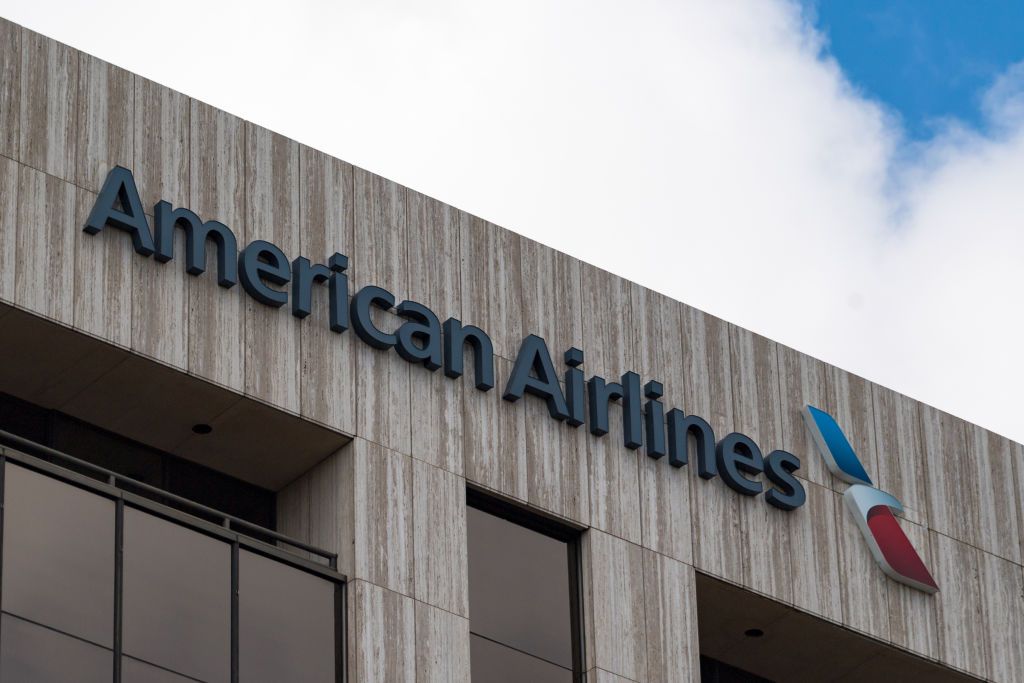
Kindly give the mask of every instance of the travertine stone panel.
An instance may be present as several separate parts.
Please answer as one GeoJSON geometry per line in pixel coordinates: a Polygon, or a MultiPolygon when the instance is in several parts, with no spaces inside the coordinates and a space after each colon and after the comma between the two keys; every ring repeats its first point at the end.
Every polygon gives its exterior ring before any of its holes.
{"type": "MultiPolygon", "coordinates": [[[[190,108],[188,98],[146,79],[135,76],[133,161],[132,168],[145,210],[151,214],[153,206],[162,198],[179,207],[187,207],[189,203],[189,130],[190,108]]],[[[132,348],[138,352],[184,370],[188,362],[188,284],[181,259],[162,264],[151,258],[133,257],[132,348]]],[[[180,229],[175,237],[175,254],[185,254],[185,241],[180,229]]]]}
{"type": "Polygon", "coordinates": [[[693,522],[693,547],[694,565],[703,572],[739,584],[743,583],[747,557],[741,517],[741,501],[739,496],[726,487],[720,478],[705,481],[690,471],[691,507],[693,522]]]}
{"type": "Polygon", "coordinates": [[[151,213],[157,201],[164,199],[176,207],[189,207],[190,100],[186,96],[137,75],[134,79],[135,92],[134,107],[133,171],[145,211],[151,213]]]}
{"type": "MultiPolygon", "coordinates": [[[[464,438],[463,453],[465,460],[465,473],[468,480],[520,500],[526,500],[528,484],[527,461],[525,451],[525,399],[512,404],[503,400],[501,394],[503,389],[500,385],[484,393],[474,388],[470,374],[452,381],[463,382],[464,398],[463,430],[464,438]]],[[[509,376],[512,364],[503,358],[495,357],[495,381],[509,376]]]]}
{"type": "Polygon", "coordinates": [[[563,353],[571,347],[584,348],[582,316],[581,265],[576,259],[526,238],[521,238],[521,266],[523,319],[522,334],[536,334],[545,340],[549,349],[556,369],[561,371],[563,367],[563,353]]]}
{"type": "Polygon", "coordinates": [[[1010,512],[1023,504],[1017,497],[1013,458],[1019,457],[1015,451],[1015,444],[1006,438],[973,425],[967,425],[968,440],[966,458],[971,461],[970,469],[976,478],[978,491],[980,534],[976,539],[964,539],[987,552],[1020,564],[1021,560],[1020,531],[1018,517],[1010,512]]]}
{"type": "Polygon", "coordinates": [[[671,683],[698,679],[700,672],[695,572],[692,567],[648,550],[643,550],[644,573],[647,674],[643,680],[653,683],[671,683]]]}
{"type": "Polygon", "coordinates": [[[640,484],[640,505],[643,546],[686,563],[693,563],[692,537],[695,529],[691,518],[690,480],[692,473],[688,468],[674,468],[669,465],[666,457],[654,460],[642,452],[638,457],[640,484]]]}
{"type": "Polygon", "coordinates": [[[1016,487],[1016,503],[1015,505],[1017,513],[1020,545],[1022,550],[1022,555],[1024,555],[1024,444],[1020,444],[1014,443],[1011,450],[1016,487]]]}
{"type": "Polygon", "coordinates": [[[283,533],[316,546],[339,554],[338,571],[350,576],[353,570],[352,551],[354,528],[354,513],[352,489],[354,468],[351,448],[346,447],[326,459],[277,492],[277,529],[283,533]]]}
{"type": "Polygon", "coordinates": [[[351,579],[356,575],[357,558],[357,538],[365,538],[365,532],[358,532],[357,527],[366,512],[359,509],[364,504],[362,498],[356,495],[357,468],[362,473],[363,469],[357,467],[361,450],[364,454],[368,448],[366,444],[355,439],[336,454],[337,462],[336,476],[339,482],[339,532],[338,569],[351,579]]]}
{"type": "Polygon", "coordinates": [[[736,495],[739,500],[741,522],[745,548],[743,572],[743,585],[787,603],[792,603],[794,599],[791,562],[794,515],[800,512],[786,512],[767,504],[762,494],[755,498],[743,497],[730,491],[725,495],[736,495]]]}
{"type": "MultiPolygon", "coordinates": [[[[666,362],[667,347],[678,333],[678,307],[672,306],[672,301],[663,295],[635,283],[629,282],[628,287],[631,324],[628,330],[634,363],[630,369],[640,374],[642,383],[652,379],[667,384],[668,370],[666,362]],[[674,307],[676,316],[672,319],[670,311],[674,307]],[[677,325],[674,330],[669,327],[674,321],[677,325]],[[668,325],[663,319],[669,315],[668,325]]],[[[666,393],[671,390],[666,385],[666,393]]]]}
{"type": "Polygon", "coordinates": [[[17,159],[20,140],[21,63],[22,29],[8,20],[0,18],[0,156],[17,159]]]}
{"type": "Polygon", "coordinates": [[[973,547],[933,531],[931,535],[931,568],[941,591],[934,596],[937,606],[939,657],[941,661],[981,677],[987,677],[989,670],[988,652],[979,565],[979,551],[973,547]]]}
{"type": "Polygon", "coordinates": [[[596,528],[638,544],[642,542],[640,494],[640,458],[648,459],[640,450],[630,450],[623,445],[623,430],[621,417],[620,402],[615,402],[610,406],[609,433],[600,437],[587,435],[587,445],[589,457],[590,485],[591,525],[596,528]]]}
{"type": "Polygon", "coordinates": [[[441,369],[431,372],[422,367],[414,367],[410,369],[411,375],[411,452],[414,458],[459,475],[464,473],[464,462],[462,448],[464,440],[463,417],[463,406],[464,396],[467,392],[470,400],[486,400],[471,384],[461,379],[449,379],[441,369]]]}
{"type": "MultiPolygon", "coordinates": [[[[462,287],[460,279],[460,233],[469,220],[467,214],[408,189],[409,209],[409,290],[398,295],[421,303],[433,310],[441,324],[449,317],[459,317],[462,309],[462,287]]],[[[468,386],[470,398],[474,400],[472,384],[446,378],[440,368],[432,373],[423,368],[413,368],[412,373],[412,453],[415,458],[458,474],[463,474],[462,441],[462,402],[468,386]]]]}
{"type": "Polygon", "coordinates": [[[413,468],[415,597],[420,601],[468,618],[468,572],[465,479],[423,462],[413,460],[413,468]]]}
{"type": "MultiPolygon", "coordinates": [[[[187,370],[188,354],[188,285],[183,262],[177,259],[167,263],[159,263],[155,259],[133,256],[132,261],[132,279],[133,285],[132,308],[132,350],[182,370],[187,370]]],[[[185,237],[183,231],[176,231],[174,242],[175,253],[183,254],[185,249],[185,237]]]]}
{"type": "MultiPolygon", "coordinates": [[[[300,184],[299,144],[251,123],[245,123],[246,163],[245,181],[247,240],[266,240],[281,248],[290,261],[302,255],[299,232],[300,184]]],[[[245,297],[245,389],[246,393],[293,412],[300,412],[300,343],[301,325],[316,324],[312,321],[299,322],[291,313],[291,302],[278,308],[263,305],[250,297],[245,297]]],[[[289,284],[280,289],[290,290],[289,284]]]]}
{"type": "MultiPolygon", "coordinates": [[[[763,337],[731,325],[729,331],[735,424],[730,430],[746,434],[760,446],[764,456],[783,445],[782,415],[777,344],[763,337]]],[[[790,541],[788,530],[791,515],[766,504],[763,496],[739,501],[741,525],[745,551],[743,583],[757,591],[773,595],[786,602],[792,601],[792,583],[787,573],[789,569],[790,541]]]]}
{"type": "Polygon", "coordinates": [[[660,326],[656,333],[660,340],[662,365],[651,370],[651,374],[664,383],[665,395],[664,401],[667,409],[679,407],[685,409],[684,402],[686,395],[685,383],[689,364],[685,347],[687,343],[683,307],[676,301],[660,294],[656,294],[657,304],[660,308],[660,326]]]}
{"type": "MultiPolygon", "coordinates": [[[[600,437],[588,436],[590,483],[591,524],[595,527],[635,543],[641,543],[641,527],[639,491],[639,458],[642,452],[624,448],[623,440],[622,401],[618,400],[609,404],[609,433],[600,437]]],[[[604,377],[608,383],[619,382],[625,372],[635,370],[629,282],[587,264],[582,264],[583,299],[583,322],[585,361],[582,367],[588,376],[597,375],[604,377]]]]}
{"type": "Polygon", "coordinates": [[[1007,682],[1024,680],[1024,649],[1021,645],[1020,635],[1024,630],[1024,577],[1021,566],[985,552],[980,554],[981,584],[984,588],[983,594],[986,625],[985,633],[988,646],[988,655],[991,666],[990,675],[993,681],[1007,682]]]}
{"type": "Polygon", "coordinates": [[[903,517],[919,524],[927,524],[927,498],[924,480],[924,472],[929,459],[920,430],[920,417],[917,402],[881,386],[872,385],[874,405],[877,458],[877,470],[869,473],[881,489],[894,495],[904,506],[903,517]]]}
{"type": "MultiPolygon", "coordinates": [[[[409,283],[407,292],[399,294],[399,300],[406,298],[424,304],[434,311],[441,323],[449,317],[459,317],[461,310],[460,256],[459,238],[463,227],[468,223],[468,215],[433,199],[409,190],[407,194],[409,231],[408,238],[409,283]]],[[[462,406],[464,387],[472,385],[446,377],[441,369],[431,372],[423,367],[412,368],[412,455],[416,458],[457,474],[463,474],[462,441],[462,406]]]]}
{"type": "Polygon", "coordinates": [[[413,478],[411,457],[390,450],[360,438],[352,443],[354,461],[355,555],[354,576],[409,596],[413,595],[413,478]]]}
{"type": "Polygon", "coordinates": [[[353,286],[353,291],[367,285],[375,285],[383,288],[395,295],[397,302],[402,300],[409,287],[409,271],[407,253],[408,218],[407,189],[391,181],[359,168],[354,168],[353,176],[354,220],[354,244],[351,256],[350,276],[353,286]]]}
{"type": "Polygon", "coordinates": [[[303,476],[308,480],[309,504],[309,529],[308,538],[310,543],[324,549],[339,553],[339,571],[347,575],[352,572],[351,563],[342,563],[341,555],[346,548],[350,550],[354,531],[354,498],[345,487],[352,482],[352,447],[348,446],[323,461],[303,476]]]}
{"type": "MultiPolygon", "coordinates": [[[[718,439],[734,429],[731,377],[732,373],[728,326],[724,321],[679,303],[683,330],[684,350],[683,411],[701,416],[711,424],[718,439]]],[[[694,529],[700,532],[693,534],[694,565],[710,574],[739,583],[743,581],[744,550],[739,497],[726,488],[719,478],[707,481],[697,476],[693,462],[685,467],[691,487],[691,507],[694,529]]]]}
{"type": "MultiPolygon", "coordinates": [[[[8,158],[0,157],[0,299],[13,303],[15,296],[16,257],[18,233],[18,204],[19,164],[8,158]]],[[[6,24],[0,23],[0,29],[6,24]]]]}
{"type": "MultiPolygon", "coordinates": [[[[79,89],[79,118],[75,131],[77,155],[75,183],[91,192],[79,190],[76,217],[79,223],[84,222],[109,171],[116,165],[131,168],[133,160],[134,130],[134,77],[131,73],[83,53],[78,53],[79,89]]],[[[135,255],[129,234],[109,228],[98,236],[91,236],[78,229],[75,238],[75,297],[74,326],[116,344],[127,347],[131,345],[131,312],[133,260],[135,255]]]]}
{"type": "MultiPolygon", "coordinates": [[[[414,370],[418,374],[426,371],[414,367],[402,358],[393,350],[378,350],[356,339],[355,349],[357,372],[355,380],[357,386],[356,423],[357,433],[367,439],[383,445],[392,450],[406,454],[411,454],[411,374],[414,370]]],[[[398,316],[381,312],[376,323],[380,329],[390,333],[396,330],[402,322],[398,316]]],[[[354,335],[354,331],[350,330],[344,334],[354,335]]]]}
{"type": "MultiPolygon", "coordinates": [[[[74,327],[125,348],[131,345],[131,311],[133,292],[132,279],[133,259],[138,257],[133,248],[131,237],[127,232],[109,228],[94,236],[84,232],[78,224],[67,226],[74,234],[74,327]]],[[[82,224],[97,199],[95,194],[79,188],[76,193],[77,201],[75,216],[82,224]]]]}
{"type": "Polygon", "coordinates": [[[417,602],[415,608],[416,666],[416,683],[468,683],[470,679],[470,647],[469,620],[437,608],[417,602]]]}
{"type": "MultiPolygon", "coordinates": [[[[891,580],[886,580],[888,591],[889,620],[891,637],[893,643],[923,656],[935,659],[938,654],[937,610],[935,597],[923,592],[891,580]]],[[[932,554],[930,535],[926,527],[903,520],[900,525],[923,560],[931,567],[930,558],[932,554]]],[[[945,591],[945,587],[940,584],[940,589],[945,591]]],[[[881,573],[876,567],[876,572],[881,573]]]]}
{"type": "Polygon", "coordinates": [[[77,158],[75,177],[76,185],[98,193],[109,170],[116,165],[130,168],[133,160],[134,127],[134,74],[83,53],[77,53],[79,74],[79,109],[78,122],[75,130],[77,158]]]}
{"type": "Polygon", "coordinates": [[[782,404],[782,426],[783,448],[797,456],[802,464],[795,475],[820,486],[844,488],[845,484],[833,480],[801,416],[805,405],[810,405],[825,410],[828,403],[826,381],[827,368],[824,363],[781,344],[777,345],[782,404]]]}
{"type": "Polygon", "coordinates": [[[524,430],[527,474],[527,499],[530,504],[582,524],[589,523],[589,465],[587,442],[590,437],[585,425],[574,427],[550,417],[546,404],[542,399],[526,394],[520,401],[523,405],[525,424],[529,427],[524,430]]]}
{"type": "MultiPolygon", "coordinates": [[[[190,127],[190,200],[188,205],[203,221],[216,220],[232,229],[240,248],[247,242],[245,215],[245,125],[242,120],[195,100],[191,100],[190,127]]],[[[189,371],[237,391],[243,391],[245,351],[244,322],[246,298],[240,285],[227,290],[217,284],[217,252],[214,243],[208,240],[205,247],[207,261],[205,274],[187,277],[189,309],[189,371]]],[[[174,265],[183,269],[185,253],[176,251],[174,265]]]]}
{"type": "MultiPolygon", "coordinates": [[[[827,409],[836,420],[873,481],[877,478],[879,472],[877,450],[875,440],[874,408],[871,384],[862,378],[829,365],[827,375],[828,401],[827,409]]],[[[840,483],[837,488],[845,490],[845,485],[840,483]]]]}
{"type": "Polygon", "coordinates": [[[631,369],[640,374],[642,383],[652,379],[664,383],[665,364],[664,359],[664,328],[662,318],[666,297],[637,283],[627,282],[631,323],[628,329],[633,358],[635,363],[631,369]]]}
{"type": "Polygon", "coordinates": [[[761,448],[765,455],[782,446],[782,416],[778,362],[778,353],[775,342],[733,325],[728,325],[731,355],[732,387],[735,423],[729,431],[741,432],[752,438],[761,448]]]}
{"type": "Polygon", "coordinates": [[[842,622],[842,604],[840,587],[844,571],[840,566],[835,499],[831,489],[807,481],[804,485],[807,496],[806,505],[790,513],[784,513],[791,518],[782,522],[788,523],[791,553],[792,599],[797,607],[836,622],[842,622]]]}
{"type": "Polygon", "coordinates": [[[521,236],[475,217],[470,217],[460,233],[462,302],[461,306],[461,322],[482,328],[490,337],[496,354],[510,360],[515,358],[524,334],[522,327],[523,319],[521,259],[521,236]]]}
{"type": "Polygon", "coordinates": [[[978,475],[975,462],[968,456],[966,424],[957,418],[921,403],[920,414],[926,459],[922,466],[927,493],[929,527],[941,533],[974,544],[978,542],[980,535],[980,520],[978,496],[978,475]]]}
{"type": "MultiPolygon", "coordinates": [[[[679,305],[667,297],[637,285],[631,285],[631,306],[633,322],[633,346],[638,365],[636,371],[641,374],[641,381],[657,380],[664,385],[664,396],[661,400],[666,412],[683,404],[686,367],[684,356],[684,336],[679,305]]],[[[640,502],[643,546],[685,562],[692,563],[692,526],[690,508],[690,468],[674,468],[669,465],[667,456],[655,459],[647,455],[646,433],[645,444],[640,451],[643,455],[638,458],[640,485],[640,502]]]]}
{"type": "Polygon", "coordinates": [[[21,80],[18,160],[36,169],[70,182],[74,182],[76,140],[75,131],[78,125],[78,63],[75,52],[72,48],[28,30],[23,30],[21,40],[21,80]]]}
{"type": "Polygon", "coordinates": [[[67,323],[73,319],[73,284],[61,270],[73,268],[76,221],[76,188],[71,184],[26,166],[20,166],[19,170],[15,280],[15,302],[20,306],[47,317],[67,323]]]}
{"type": "Polygon", "coordinates": [[[873,557],[852,515],[848,513],[841,494],[833,493],[839,545],[840,590],[842,602],[843,621],[848,626],[883,640],[890,639],[887,583],[873,557]]]}
{"type": "MultiPolygon", "coordinates": [[[[199,215],[204,221],[215,220],[225,224],[234,232],[240,247],[245,245],[247,234],[245,196],[247,170],[246,161],[246,124],[243,120],[196,100],[190,100],[189,141],[190,198],[187,207],[199,215]]],[[[207,248],[208,258],[216,253],[210,244],[207,248]]],[[[208,272],[215,271],[212,258],[208,263],[208,272]]]]}
{"type": "Polygon", "coordinates": [[[583,262],[581,269],[583,304],[582,314],[585,361],[582,367],[588,375],[600,375],[610,382],[619,380],[622,374],[630,370],[636,371],[632,332],[633,323],[631,311],[630,282],[583,262]]]}
{"type": "Polygon", "coordinates": [[[597,667],[637,681],[644,680],[647,668],[646,656],[643,550],[639,546],[595,530],[590,530],[584,535],[582,544],[584,576],[584,609],[587,669],[597,667]]]}
{"type": "MultiPolygon", "coordinates": [[[[302,541],[310,542],[311,523],[310,519],[311,505],[311,478],[310,473],[306,473],[276,493],[276,529],[281,533],[302,541]]],[[[310,557],[310,553],[284,544],[284,548],[303,557],[310,557]]]]}
{"type": "Polygon", "coordinates": [[[416,656],[415,635],[416,631],[415,602],[410,598],[363,581],[353,581],[348,584],[349,622],[348,634],[349,680],[365,683],[416,683],[416,656]]]}
{"type": "Polygon", "coordinates": [[[732,370],[728,326],[724,321],[680,303],[680,318],[683,331],[683,405],[679,406],[687,413],[699,415],[708,421],[714,429],[717,436],[723,436],[733,429],[732,370]]]}
{"type": "MultiPolygon", "coordinates": [[[[362,344],[351,330],[341,334],[330,331],[329,303],[327,287],[314,289],[311,314],[299,324],[300,340],[301,415],[346,433],[354,435],[356,418],[356,348],[362,344]]],[[[326,265],[334,253],[350,254],[354,243],[352,224],[352,168],[347,164],[308,147],[300,146],[300,178],[299,253],[314,262],[326,265]]]]}
{"type": "Polygon", "coordinates": [[[470,216],[462,211],[414,191],[406,190],[408,206],[408,253],[409,275],[406,290],[395,295],[425,304],[436,313],[441,322],[450,317],[459,317],[461,310],[460,236],[469,224],[470,216]]]}

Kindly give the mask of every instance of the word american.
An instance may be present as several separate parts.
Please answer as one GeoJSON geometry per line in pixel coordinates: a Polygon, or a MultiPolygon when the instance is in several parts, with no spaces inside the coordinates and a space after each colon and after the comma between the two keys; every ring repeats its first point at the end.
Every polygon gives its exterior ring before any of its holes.
{"type": "MultiPolygon", "coordinates": [[[[335,252],[323,265],[300,255],[292,261],[276,244],[256,239],[240,250],[233,232],[222,222],[201,219],[196,213],[161,200],[153,207],[153,229],[145,212],[131,170],[116,165],[109,173],[83,229],[94,236],[108,226],[130,233],[136,253],[165,264],[174,258],[175,229],[185,232],[185,272],[197,277],[206,271],[208,242],[215,248],[217,283],[227,290],[240,283],[247,294],[266,306],[281,307],[290,303],[292,315],[301,319],[311,315],[314,289],[327,288],[330,330],[342,334],[351,327],[360,340],[379,350],[394,350],[405,360],[456,379],[464,375],[464,354],[472,353],[474,387],[485,392],[495,388],[493,344],[485,331],[451,317],[443,322],[425,305],[408,299],[397,303],[393,293],[369,284],[349,296],[348,257],[335,252]],[[393,333],[380,329],[372,319],[374,309],[394,313],[404,321],[393,333]]],[[[694,459],[699,478],[712,479],[718,476],[733,490],[748,497],[763,494],[766,503],[786,511],[800,507],[806,500],[805,491],[794,474],[801,466],[798,457],[784,450],[774,450],[766,456],[750,437],[734,431],[718,440],[708,421],[677,408],[664,409],[662,383],[653,379],[643,384],[637,372],[625,372],[617,382],[595,375],[585,379],[583,350],[573,347],[563,353],[565,369],[560,377],[544,339],[532,334],[523,339],[502,396],[512,403],[528,393],[545,401],[551,417],[575,428],[585,424],[596,438],[608,434],[611,406],[620,402],[624,448],[635,450],[644,447],[649,458],[666,458],[672,468],[681,468],[694,459]],[[769,487],[758,477],[764,474],[769,487]]]]}

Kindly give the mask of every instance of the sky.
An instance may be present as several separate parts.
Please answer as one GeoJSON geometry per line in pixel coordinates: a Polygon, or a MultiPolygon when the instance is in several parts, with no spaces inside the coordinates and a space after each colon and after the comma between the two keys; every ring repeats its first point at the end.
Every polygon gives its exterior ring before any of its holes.
{"type": "Polygon", "coordinates": [[[750,329],[1013,438],[1024,442],[1024,355],[1019,351],[1024,324],[1024,58],[1012,39],[1024,34],[1020,2],[784,0],[673,1],[535,0],[495,3],[488,0],[227,2],[130,3],[113,1],[0,0],[0,15],[750,329]]]}
{"type": "Polygon", "coordinates": [[[1024,60],[1024,2],[1009,0],[806,0],[804,7],[814,26],[827,36],[827,51],[838,61],[848,79],[864,89],[866,95],[881,100],[899,116],[909,138],[921,140],[941,131],[947,119],[954,119],[982,129],[986,123],[981,106],[984,92],[1011,64],[1024,60]]]}

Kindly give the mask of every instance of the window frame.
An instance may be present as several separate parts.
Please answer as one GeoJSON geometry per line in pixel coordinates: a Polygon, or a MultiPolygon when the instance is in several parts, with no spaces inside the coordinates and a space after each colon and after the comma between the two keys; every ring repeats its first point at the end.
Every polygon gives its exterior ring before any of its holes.
{"type": "MultiPolygon", "coordinates": [[[[583,683],[586,675],[585,667],[584,608],[582,596],[583,581],[582,560],[582,535],[586,528],[563,521],[497,496],[493,492],[467,485],[466,494],[466,506],[497,517],[545,536],[566,543],[570,606],[570,620],[573,667],[572,676],[574,683],[583,683]]],[[[468,541],[467,537],[467,558],[468,554],[468,541]]]]}
{"type": "Polygon", "coordinates": [[[337,558],[335,554],[205,507],[171,494],[166,496],[206,514],[220,515],[225,521],[220,525],[168,506],[118,487],[118,481],[133,486],[152,487],[0,430],[0,520],[0,580],[3,576],[4,494],[6,467],[8,462],[112,500],[115,504],[115,518],[113,682],[120,683],[123,651],[123,585],[124,509],[128,506],[231,545],[231,607],[230,682],[238,683],[239,659],[239,605],[238,594],[239,550],[244,549],[317,576],[334,584],[334,655],[336,683],[347,683],[346,621],[347,577],[337,571],[337,558]],[[60,466],[8,446],[9,441],[87,468],[108,478],[106,482],[60,466]],[[316,562],[235,530],[234,525],[324,558],[325,563],[316,562]]]}

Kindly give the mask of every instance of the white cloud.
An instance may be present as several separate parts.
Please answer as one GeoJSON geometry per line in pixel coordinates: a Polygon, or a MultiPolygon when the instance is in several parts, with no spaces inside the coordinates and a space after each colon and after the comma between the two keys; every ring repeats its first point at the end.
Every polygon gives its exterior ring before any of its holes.
{"type": "Polygon", "coordinates": [[[1021,337],[1024,182],[1024,70],[1010,69],[983,101],[991,126],[986,134],[955,124],[929,144],[910,145],[902,139],[898,118],[851,86],[794,4],[780,1],[714,2],[505,2],[241,3],[181,2],[142,6],[138,3],[39,0],[0,8],[5,16],[711,312],[1023,441],[1023,401],[1015,389],[1024,379],[1017,341],[1021,337]]]}

